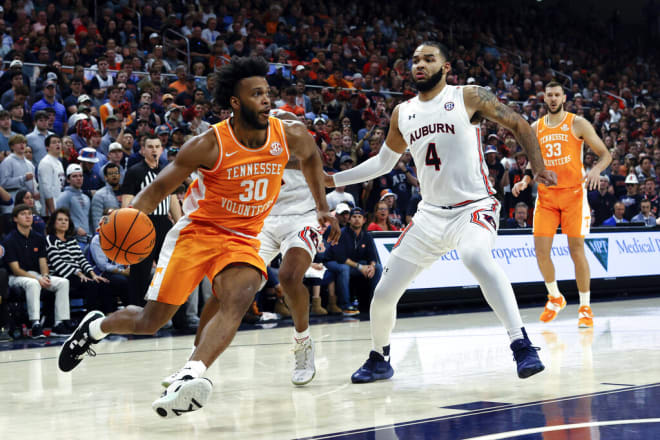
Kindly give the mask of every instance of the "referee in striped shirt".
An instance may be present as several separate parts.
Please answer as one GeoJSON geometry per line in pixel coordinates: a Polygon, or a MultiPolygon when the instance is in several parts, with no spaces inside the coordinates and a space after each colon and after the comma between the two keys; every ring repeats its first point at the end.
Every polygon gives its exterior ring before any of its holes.
{"type": "MultiPolygon", "coordinates": [[[[165,198],[149,216],[154,225],[156,236],[156,243],[150,256],[141,262],[130,267],[129,282],[129,304],[142,306],[145,302],[144,298],[150,282],[152,267],[160,252],[166,234],[173,225],[172,220],[176,223],[182,214],[181,207],[175,194],[165,198]]],[[[165,166],[159,163],[159,159],[163,151],[163,147],[159,138],[150,134],[139,151],[144,160],[128,168],[121,188],[122,200],[122,207],[129,207],[132,200],[140,191],[153,182],[165,166]]]]}

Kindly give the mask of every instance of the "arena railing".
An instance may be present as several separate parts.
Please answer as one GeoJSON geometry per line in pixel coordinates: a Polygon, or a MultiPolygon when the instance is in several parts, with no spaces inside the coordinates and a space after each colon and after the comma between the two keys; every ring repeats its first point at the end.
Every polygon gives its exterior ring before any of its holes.
{"type": "MultiPolygon", "coordinates": [[[[354,92],[362,92],[369,93],[374,91],[374,89],[361,89],[337,87],[332,87],[328,85],[316,85],[306,84],[306,88],[336,90],[354,92]]],[[[41,68],[49,66],[41,63],[28,63],[23,63],[24,69],[37,67],[41,68]]],[[[75,66],[62,65],[60,71],[64,71],[64,73],[69,74],[72,72],[75,66]]],[[[132,74],[141,78],[149,75],[149,72],[143,71],[132,71],[132,74]]],[[[98,69],[90,67],[84,67],[86,78],[88,73],[94,73],[98,71],[98,69]]],[[[404,94],[402,92],[390,91],[381,91],[382,93],[399,96],[404,94]]],[[[161,77],[172,78],[176,78],[175,73],[161,73],[161,77]]],[[[285,66],[291,68],[294,66],[288,64],[274,63],[269,63],[270,65],[279,66],[285,66]]],[[[11,62],[11,60],[2,61],[3,68],[6,70],[11,62]]],[[[115,74],[120,70],[112,69],[107,69],[111,74],[115,74]]],[[[207,76],[195,76],[196,79],[205,79],[207,76]]]]}
{"type": "Polygon", "coordinates": [[[164,46],[174,47],[177,52],[182,54],[186,57],[187,61],[188,71],[192,70],[191,69],[191,58],[190,43],[188,38],[184,35],[168,27],[163,33],[162,37],[164,46]],[[184,40],[186,44],[186,51],[181,50],[175,45],[171,43],[167,38],[167,34],[172,34],[184,40]]]}

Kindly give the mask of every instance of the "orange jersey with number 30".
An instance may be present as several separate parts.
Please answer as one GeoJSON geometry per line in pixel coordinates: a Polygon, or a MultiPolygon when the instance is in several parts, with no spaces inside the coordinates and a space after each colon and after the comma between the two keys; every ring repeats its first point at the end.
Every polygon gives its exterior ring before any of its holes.
{"type": "Polygon", "coordinates": [[[228,119],[212,126],[219,146],[219,156],[212,170],[198,169],[198,177],[189,187],[183,206],[184,214],[194,221],[211,223],[234,232],[251,237],[256,237],[262,228],[263,224],[278,196],[285,166],[289,159],[289,152],[282,120],[270,116],[266,141],[261,148],[249,148],[243,145],[237,140],[228,119]]]}
{"type": "MultiPolygon", "coordinates": [[[[553,127],[548,126],[546,122],[547,116],[538,120],[536,133],[540,146],[545,166],[549,170],[555,171],[557,175],[557,185],[551,188],[568,188],[582,185],[584,171],[582,159],[583,141],[576,136],[573,131],[573,124],[576,114],[566,112],[563,120],[557,125],[553,127]]],[[[543,190],[549,189],[541,183],[538,189],[543,190]]]]}

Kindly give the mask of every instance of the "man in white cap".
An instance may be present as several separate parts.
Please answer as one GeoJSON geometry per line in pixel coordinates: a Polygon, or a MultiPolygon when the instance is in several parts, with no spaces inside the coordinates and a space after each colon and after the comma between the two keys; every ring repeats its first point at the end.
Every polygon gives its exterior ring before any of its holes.
{"type": "Polygon", "coordinates": [[[639,193],[639,181],[637,177],[634,173],[632,173],[625,177],[626,194],[619,198],[626,208],[624,216],[627,220],[629,220],[640,212],[640,206],[641,196],[639,193]]]}
{"type": "Polygon", "coordinates": [[[71,164],[67,167],[66,172],[68,185],[56,200],[56,208],[68,208],[71,218],[73,222],[78,241],[83,243],[87,241],[87,235],[91,235],[90,220],[90,210],[91,202],[89,197],[82,192],[83,180],[83,168],[78,164],[71,164]]]}
{"type": "Polygon", "coordinates": [[[346,203],[339,203],[336,207],[335,212],[335,216],[339,224],[340,228],[342,228],[348,224],[350,213],[351,207],[346,203]]]}
{"type": "MultiPolygon", "coordinates": [[[[11,88],[10,80],[13,72],[19,72],[22,74],[25,84],[29,84],[29,78],[26,74],[22,72],[23,62],[18,59],[14,59],[9,65],[9,69],[3,73],[0,77],[0,95],[10,88],[11,88]]],[[[24,37],[19,39],[25,41],[24,37]]]]}
{"type": "Polygon", "coordinates": [[[97,151],[97,157],[99,157],[99,161],[96,163],[92,169],[93,172],[100,176],[104,176],[104,170],[105,166],[109,163],[113,163],[120,167],[120,183],[124,182],[122,181],[125,174],[125,168],[122,163],[124,155],[122,143],[121,145],[119,142],[112,142],[108,148],[107,158],[101,158],[102,155],[97,151]]]}

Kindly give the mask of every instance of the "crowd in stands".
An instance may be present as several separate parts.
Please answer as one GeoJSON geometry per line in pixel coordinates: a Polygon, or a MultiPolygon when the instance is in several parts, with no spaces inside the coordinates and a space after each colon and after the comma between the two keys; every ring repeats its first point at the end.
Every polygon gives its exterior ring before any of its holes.
{"type": "MultiPolygon", "coordinates": [[[[441,2],[365,2],[237,1],[128,0],[97,2],[98,10],[90,10],[86,1],[5,0],[0,7],[0,106],[0,197],[4,268],[0,270],[0,328],[6,326],[7,286],[20,285],[26,292],[31,333],[40,337],[43,322],[38,307],[39,289],[56,290],[53,329],[65,334],[69,327],[68,296],[84,296],[92,306],[110,311],[119,304],[140,304],[149,279],[153,258],[139,267],[123,267],[106,260],[94,231],[102,216],[126,203],[172,159],[187,140],[230,116],[230,111],[215,103],[216,71],[234,56],[260,55],[272,63],[268,76],[272,106],[296,114],[317,141],[326,173],[348,169],[378,153],[386,136],[391,113],[396,104],[416,95],[410,75],[410,55],[420,42],[433,39],[449,46],[452,68],[447,83],[485,86],[531,124],[547,112],[543,104],[544,85],[552,79],[562,82],[568,99],[564,108],[589,120],[613,155],[612,165],[601,177],[599,189],[589,193],[593,227],[633,221],[655,226],[660,206],[660,86],[657,54],[658,12],[651,1],[637,39],[621,38],[622,28],[616,19],[592,18],[573,27],[570,14],[538,4],[511,1],[513,8],[487,2],[475,8],[472,1],[441,2]],[[34,255],[24,255],[15,249],[20,240],[34,242],[34,255]]],[[[341,239],[371,240],[367,231],[397,231],[408,225],[420,199],[415,163],[407,152],[390,173],[367,183],[332,189],[327,200],[344,227],[341,239]]],[[[523,177],[527,158],[511,132],[484,119],[480,131],[491,180],[503,205],[501,227],[524,228],[531,225],[535,193],[533,186],[514,198],[510,188],[523,177]]],[[[313,292],[326,285],[332,295],[326,309],[314,300],[315,312],[357,314],[350,295],[350,280],[364,281],[369,289],[378,279],[381,267],[375,254],[347,255],[341,244],[323,254],[309,273],[313,292]],[[343,267],[347,257],[359,263],[357,269],[343,267]]],[[[181,214],[181,197],[194,175],[152,215],[160,240],[181,214]]],[[[586,147],[583,160],[587,171],[598,158],[586,147]]],[[[359,308],[368,307],[368,298],[359,298],[359,308]]],[[[195,305],[186,314],[195,323],[195,305]]]]}

